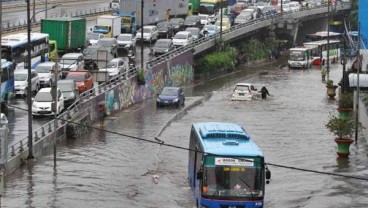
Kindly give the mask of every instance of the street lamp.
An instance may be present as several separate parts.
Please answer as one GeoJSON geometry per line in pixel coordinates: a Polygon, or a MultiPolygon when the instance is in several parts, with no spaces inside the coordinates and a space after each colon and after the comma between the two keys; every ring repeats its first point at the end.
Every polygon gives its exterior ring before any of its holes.
{"type": "Polygon", "coordinates": [[[329,35],[330,29],[330,0],[328,0],[328,11],[327,16],[328,14],[327,23],[327,66],[326,64],[327,71],[326,76],[327,74],[327,80],[329,80],[329,74],[330,70],[329,61],[329,52],[330,54],[329,47],[329,43],[330,39],[329,35]]]}
{"type": "Polygon", "coordinates": [[[143,56],[144,49],[143,42],[144,44],[143,33],[143,25],[144,21],[143,20],[144,16],[143,12],[144,14],[144,0],[141,0],[141,69],[143,69],[144,63],[144,54],[143,56]]]}
{"type": "MultiPolygon", "coordinates": [[[[33,150],[32,125],[32,108],[31,95],[32,91],[31,86],[32,88],[31,81],[31,31],[31,20],[34,19],[35,15],[41,12],[43,12],[43,10],[39,11],[36,13],[35,12],[31,18],[30,13],[30,0],[27,0],[27,57],[27,62],[28,76],[27,80],[28,84],[27,91],[28,98],[27,96],[28,112],[28,147],[29,153],[27,158],[29,159],[33,159],[34,158],[33,154],[33,150]]],[[[60,5],[55,5],[48,9],[53,9],[60,5]]]]}

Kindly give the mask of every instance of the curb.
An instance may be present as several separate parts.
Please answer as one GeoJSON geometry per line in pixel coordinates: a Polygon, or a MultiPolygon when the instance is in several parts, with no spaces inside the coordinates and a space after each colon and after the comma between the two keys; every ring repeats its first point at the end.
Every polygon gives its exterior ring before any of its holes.
{"type": "Polygon", "coordinates": [[[204,101],[209,99],[212,95],[212,93],[209,93],[204,96],[197,99],[191,104],[188,106],[186,106],[180,111],[174,115],[164,124],[156,135],[155,138],[155,140],[161,143],[164,143],[164,141],[160,139],[159,138],[159,137],[166,128],[174,121],[178,120],[184,116],[189,110],[199,105],[204,101]]]}

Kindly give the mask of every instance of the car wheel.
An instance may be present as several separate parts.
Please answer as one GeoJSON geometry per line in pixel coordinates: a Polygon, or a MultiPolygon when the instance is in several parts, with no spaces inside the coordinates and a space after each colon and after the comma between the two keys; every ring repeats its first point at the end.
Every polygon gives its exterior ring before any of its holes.
{"type": "Polygon", "coordinates": [[[176,105],[177,109],[178,108],[180,107],[180,103],[179,101],[176,105]]]}

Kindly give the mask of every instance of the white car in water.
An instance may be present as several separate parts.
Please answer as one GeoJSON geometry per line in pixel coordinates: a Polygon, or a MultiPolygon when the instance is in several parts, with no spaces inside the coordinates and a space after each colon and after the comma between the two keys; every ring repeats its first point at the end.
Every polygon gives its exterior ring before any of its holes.
{"type": "Polygon", "coordinates": [[[234,88],[231,100],[234,101],[248,101],[253,99],[256,95],[256,94],[260,94],[259,93],[255,87],[251,84],[247,83],[237,83],[234,88]]]}

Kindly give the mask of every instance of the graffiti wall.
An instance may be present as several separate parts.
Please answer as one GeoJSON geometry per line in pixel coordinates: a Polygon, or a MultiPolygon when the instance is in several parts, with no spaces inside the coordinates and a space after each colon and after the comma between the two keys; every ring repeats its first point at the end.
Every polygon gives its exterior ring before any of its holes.
{"type": "MultiPolygon", "coordinates": [[[[161,63],[153,67],[149,67],[145,72],[145,85],[138,85],[135,77],[131,78],[111,89],[106,91],[104,95],[106,111],[108,115],[116,111],[118,111],[128,107],[133,104],[148,99],[154,98],[164,86],[181,86],[193,80],[193,70],[192,66],[193,60],[193,53],[189,51],[173,58],[167,62],[161,63]]],[[[99,97],[97,103],[103,102],[103,97],[99,97]]],[[[96,104],[96,112],[99,110],[96,104]]]]}

